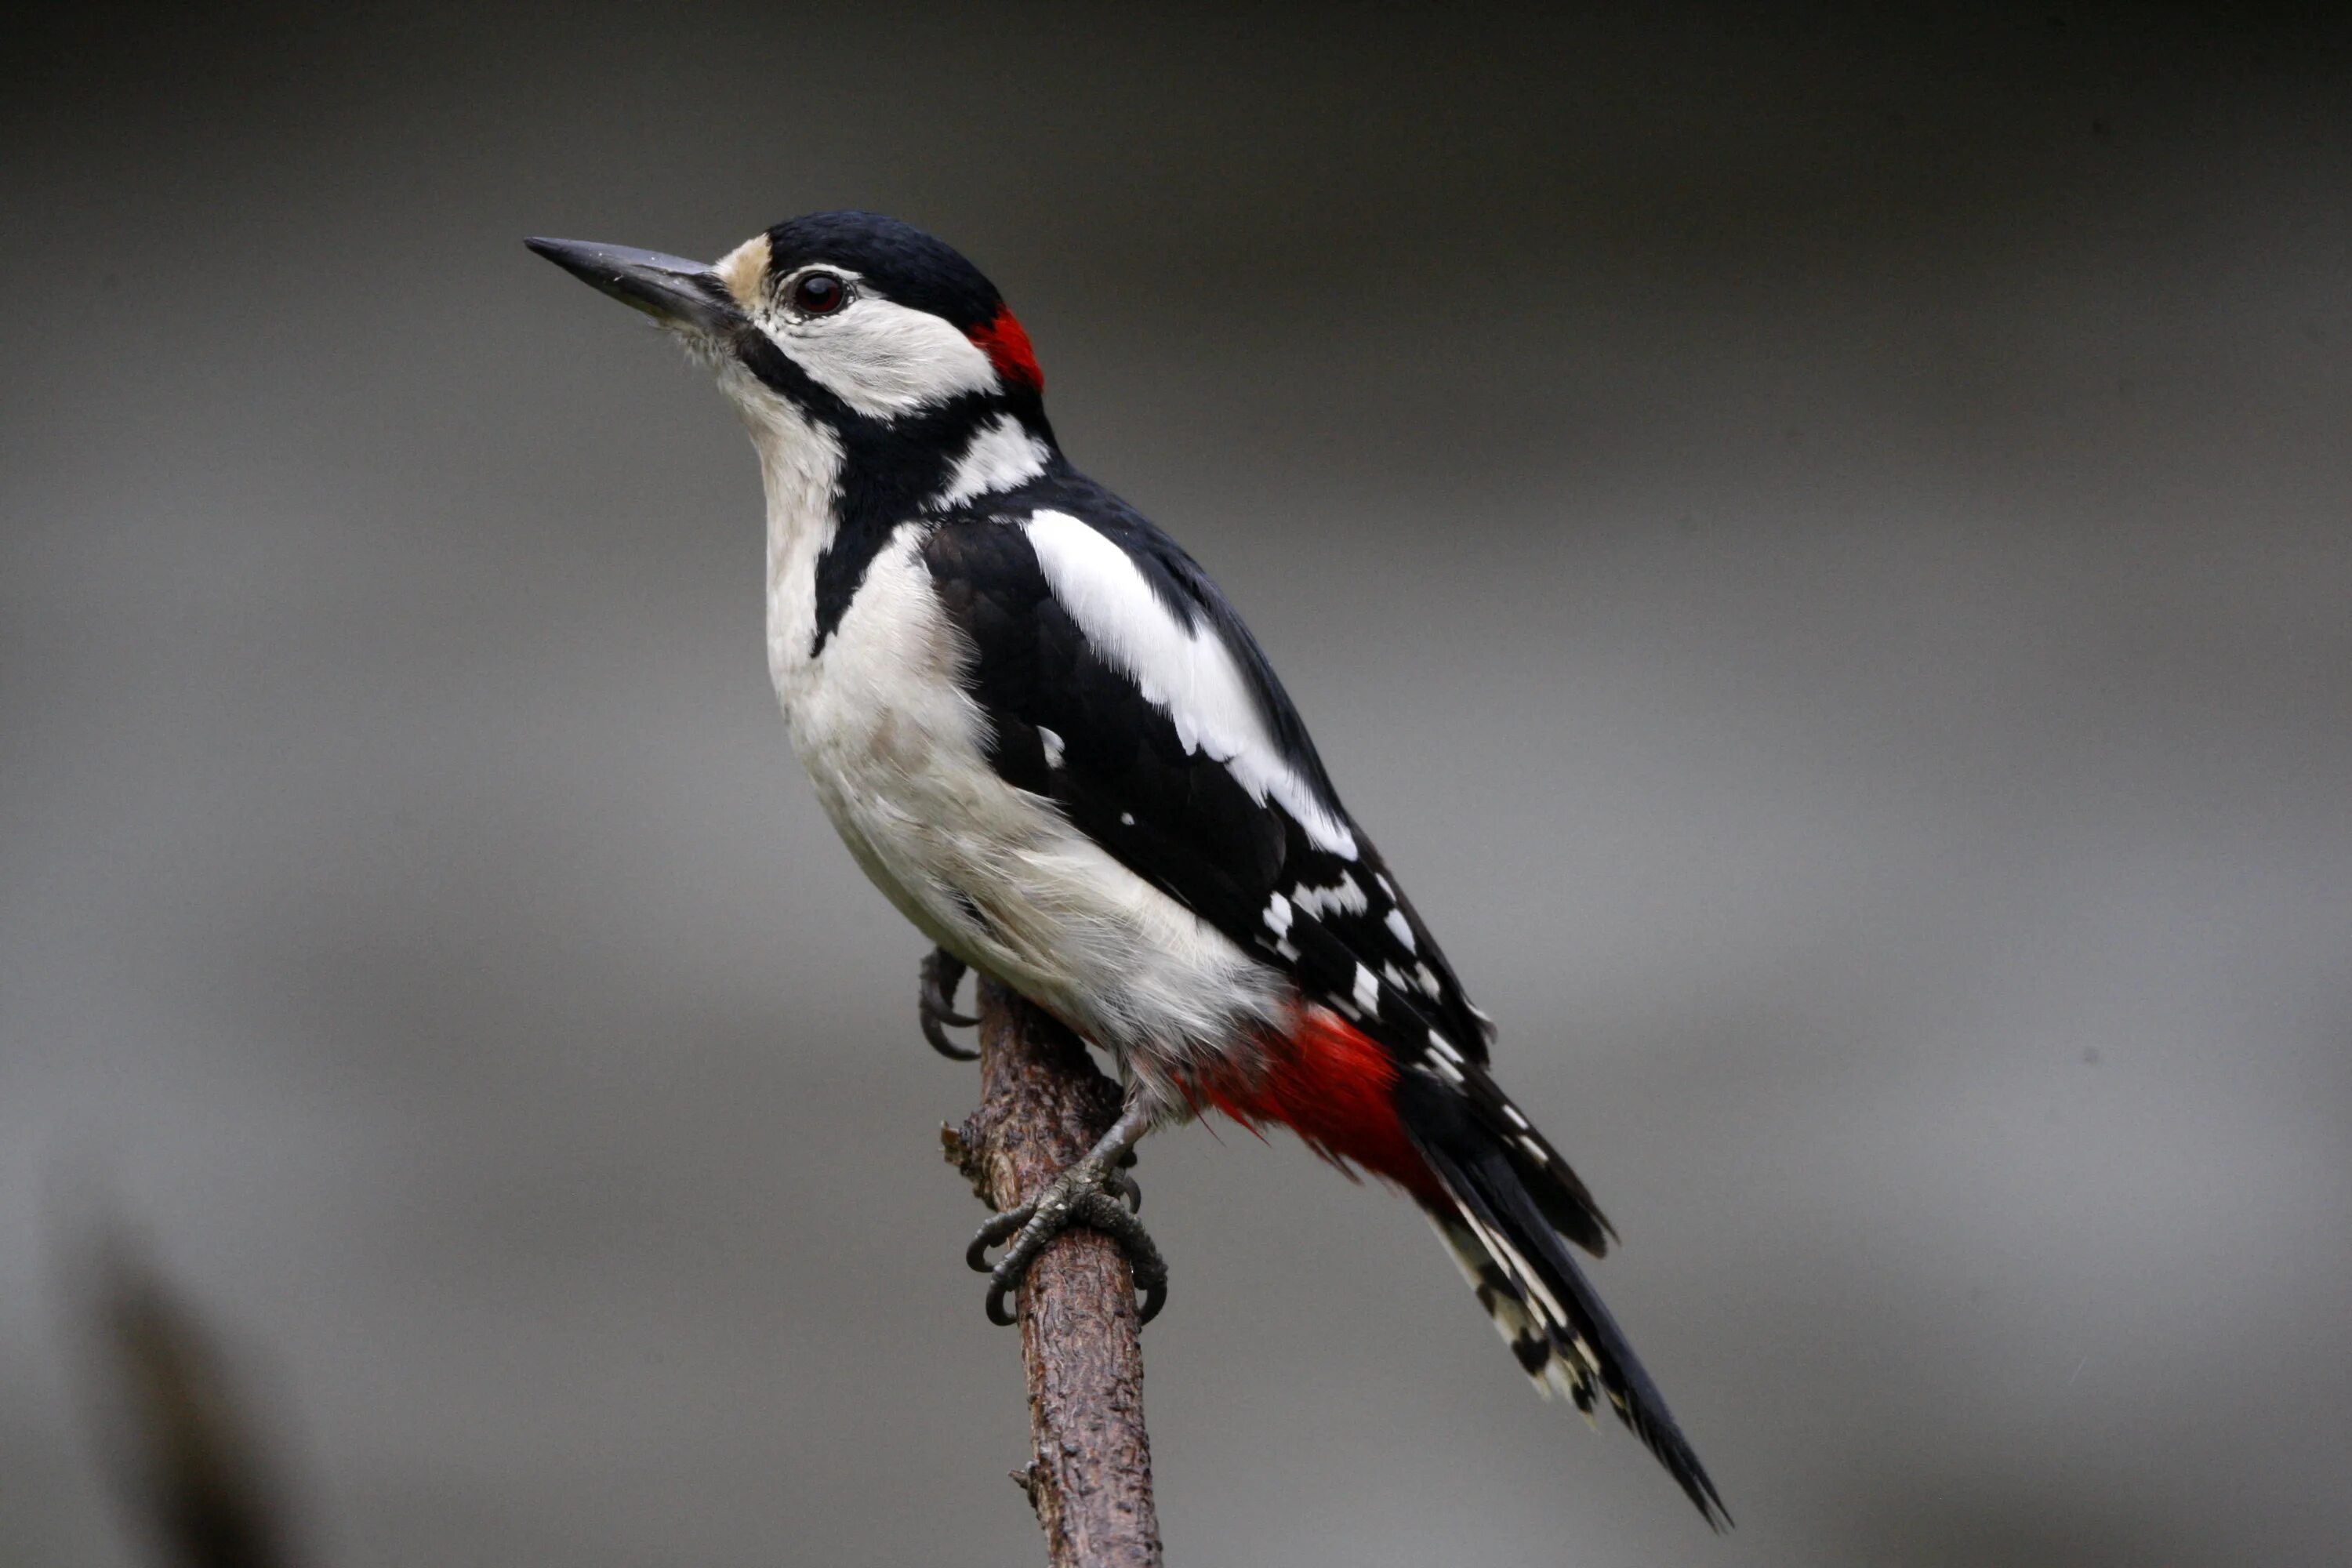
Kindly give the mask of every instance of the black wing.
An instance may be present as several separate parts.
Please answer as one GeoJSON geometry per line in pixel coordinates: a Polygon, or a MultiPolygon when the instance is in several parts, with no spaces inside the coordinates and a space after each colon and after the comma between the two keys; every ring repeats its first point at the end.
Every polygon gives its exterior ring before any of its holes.
{"type": "Polygon", "coordinates": [[[1061,478],[993,500],[992,515],[946,521],[927,538],[922,553],[947,610],[973,652],[969,688],[992,723],[991,763],[1010,784],[1055,801],[1074,824],[1126,865],[1245,948],[1290,971],[1308,992],[1370,1028],[1372,1012],[1360,1004],[1360,965],[1404,1005],[1392,1028],[1410,1060],[1434,1026],[1469,1060],[1485,1059],[1486,1030],[1437,945],[1337,800],[1302,723],[1249,633],[1198,565],[1141,518],[1085,480],[1061,478]],[[1352,842],[1350,854],[1318,843],[1290,809],[1268,795],[1254,794],[1207,745],[1187,745],[1177,719],[1099,649],[1051,586],[1020,521],[1046,509],[1077,517],[1121,548],[1170,614],[1216,637],[1246,679],[1283,762],[1352,842]]]}
{"type": "Polygon", "coordinates": [[[985,510],[947,517],[926,537],[921,552],[947,612],[970,647],[969,689],[991,722],[990,762],[1009,784],[1055,801],[1071,822],[1121,862],[1244,948],[1288,973],[1307,996],[1339,1012],[1408,1066],[1423,1066],[1455,1082],[1470,1110],[1525,1164],[1563,1234],[1597,1253],[1605,1246],[1606,1224],[1561,1157],[1512,1109],[1484,1070],[1491,1026],[1470,1004],[1446,958],[1368,839],[1344,813],[1298,715],[1246,627],[1197,563],[1148,521],[1093,483],[1065,472],[989,500],[985,510]],[[1070,514],[1118,545],[1169,614],[1217,637],[1243,675],[1286,764],[1353,843],[1334,848],[1270,794],[1254,793],[1209,746],[1188,744],[1175,715],[1097,644],[1055,592],[1022,522],[1045,510],[1070,514]]]}

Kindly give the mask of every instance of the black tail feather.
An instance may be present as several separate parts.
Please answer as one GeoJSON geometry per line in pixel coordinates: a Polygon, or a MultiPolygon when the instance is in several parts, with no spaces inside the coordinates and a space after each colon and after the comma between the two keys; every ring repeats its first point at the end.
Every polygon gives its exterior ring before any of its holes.
{"type": "Polygon", "coordinates": [[[1732,1522],[1718,1493],[1626,1338],[1561,1241],[1557,1226],[1504,1147],[1458,1118],[1440,1116],[1427,1133],[1413,1126],[1419,1148],[1451,1200],[1454,1212],[1431,1215],[1507,1342],[1540,1391],[1564,1393],[1589,1415],[1598,1393],[1666,1468],[1715,1530],[1732,1522]]]}

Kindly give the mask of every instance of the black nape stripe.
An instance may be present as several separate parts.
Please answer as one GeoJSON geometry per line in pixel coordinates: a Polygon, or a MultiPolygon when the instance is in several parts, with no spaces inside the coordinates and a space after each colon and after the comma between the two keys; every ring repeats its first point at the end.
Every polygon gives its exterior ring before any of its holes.
{"type": "Polygon", "coordinates": [[[974,434],[992,419],[1010,413],[1060,458],[1035,393],[1017,388],[1011,393],[969,393],[889,421],[864,415],[816,381],[762,333],[748,333],[738,351],[744,366],[760,381],[832,431],[843,447],[839,493],[834,502],[835,531],[815,565],[812,658],[821,653],[851,604],[874,560],[898,525],[919,519],[942,490],[974,434]]]}
{"type": "MultiPolygon", "coordinates": [[[[899,525],[921,519],[946,488],[954,466],[982,427],[1009,410],[1008,400],[997,394],[965,394],[939,405],[887,422],[847,411],[834,428],[845,449],[839,493],[835,501],[835,531],[815,565],[813,658],[820,654],[852,602],[873,561],[899,525]]],[[[1034,435],[1041,432],[1043,418],[1026,423],[1034,435]]],[[[1050,430],[1042,431],[1050,449],[1050,430]]]]}

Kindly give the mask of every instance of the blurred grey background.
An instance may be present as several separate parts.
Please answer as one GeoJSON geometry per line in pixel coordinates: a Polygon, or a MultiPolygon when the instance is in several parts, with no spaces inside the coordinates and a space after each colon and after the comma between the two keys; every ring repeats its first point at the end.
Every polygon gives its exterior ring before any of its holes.
{"type": "Polygon", "coordinates": [[[1171,1560],[1184,1564],[2329,1563],[2352,1544],[2352,84],[2343,33],[2111,12],[1518,15],[1430,7],[1371,16],[796,5],[530,10],[433,3],[282,14],[88,12],[16,25],[5,83],[0,427],[0,1563],[129,1564],[66,1352],[51,1241],[60,1167],[98,1170],[261,1387],[320,1563],[1024,1563],[1041,1552],[1010,1469],[1026,1441],[1017,1357],[958,1256],[981,1212],[936,1151],[975,1085],[914,1035],[915,938],[860,881],[793,764],[761,667],[757,475],[718,395],[645,326],[521,250],[528,231],[709,254],[791,213],[859,205],[919,221],[977,258],[1030,326],[1067,450],[1184,539],[1255,621],[1343,784],[1503,1030],[1500,1066],[1625,1232],[1599,1275],[1741,1521],[1715,1542],[1633,1442],[1534,1401],[1424,1228],[1402,1203],[1228,1126],[1161,1137],[1141,1168],[1176,1294],[1149,1338],[1150,1406],[1171,1560]]]}

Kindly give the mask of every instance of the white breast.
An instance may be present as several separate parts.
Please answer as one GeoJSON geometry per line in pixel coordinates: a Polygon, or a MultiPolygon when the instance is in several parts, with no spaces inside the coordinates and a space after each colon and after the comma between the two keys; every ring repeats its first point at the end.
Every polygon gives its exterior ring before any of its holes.
{"type": "Polygon", "coordinates": [[[1013,985],[1118,1056],[1174,1111],[1184,1106],[1170,1071],[1206,1055],[1251,1048],[1255,1026],[1276,1017],[1291,990],[1286,980],[1130,871],[1069,824],[1048,800],[1006,785],[986,761],[987,721],[959,679],[965,653],[918,554],[922,525],[902,525],[878,553],[821,653],[814,653],[814,568],[831,524],[809,526],[799,475],[785,473],[782,497],[795,510],[779,518],[772,477],[769,597],[769,658],[795,751],[852,856],[898,909],[932,941],[1013,985]]]}

